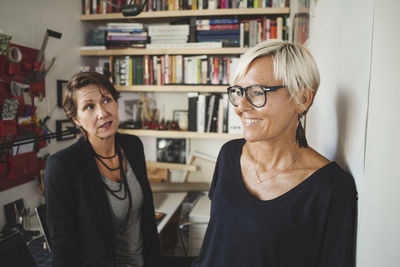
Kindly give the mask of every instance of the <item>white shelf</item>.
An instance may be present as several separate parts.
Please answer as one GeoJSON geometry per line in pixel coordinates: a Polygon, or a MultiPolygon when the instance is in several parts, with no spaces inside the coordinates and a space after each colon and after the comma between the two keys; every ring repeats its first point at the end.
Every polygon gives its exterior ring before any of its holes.
{"type": "Polygon", "coordinates": [[[118,132],[126,134],[130,134],[140,136],[154,137],[173,138],[187,138],[210,139],[231,139],[244,137],[239,134],[217,133],[203,133],[184,131],[162,130],[156,130],[134,129],[119,129],[118,132]]]}
{"type": "Polygon", "coordinates": [[[152,19],[173,19],[183,17],[201,17],[224,16],[239,16],[262,15],[269,15],[290,14],[290,8],[286,7],[284,8],[234,8],[226,9],[204,10],[187,10],[165,11],[159,11],[143,12],[137,16],[133,17],[125,17],[120,13],[101,14],[97,14],[81,15],[80,18],[81,21],[109,21],[134,20],[136,21],[152,19]]]}

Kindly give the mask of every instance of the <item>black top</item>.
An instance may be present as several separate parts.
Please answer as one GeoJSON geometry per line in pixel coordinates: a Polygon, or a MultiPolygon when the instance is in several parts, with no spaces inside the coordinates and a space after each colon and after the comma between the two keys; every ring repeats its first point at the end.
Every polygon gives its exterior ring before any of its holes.
{"type": "MultiPolygon", "coordinates": [[[[53,266],[58,267],[85,266],[108,267],[114,266],[114,254],[115,246],[111,210],[98,168],[94,159],[92,149],[89,142],[81,138],[79,141],[69,147],[58,152],[48,158],[45,171],[45,185],[47,209],[47,222],[50,238],[53,266]]],[[[133,170],[143,192],[143,199],[141,228],[143,239],[143,255],[145,267],[159,266],[160,250],[154,212],[153,200],[150,186],[148,181],[142,142],[135,136],[117,134],[116,138],[123,149],[127,159],[133,170]]]]}
{"type": "Polygon", "coordinates": [[[330,163],[315,172],[301,183],[286,193],[272,200],[264,201],[258,199],[249,193],[246,189],[241,176],[240,159],[245,139],[231,140],[223,146],[219,154],[209,195],[212,201],[210,220],[199,256],[193,264],[192,267],[218,267],[222,266],[239,267],[346,267],[353,266],[353,250],[357,194],[353,178],[339,167],[335,162],[330,163]]]}

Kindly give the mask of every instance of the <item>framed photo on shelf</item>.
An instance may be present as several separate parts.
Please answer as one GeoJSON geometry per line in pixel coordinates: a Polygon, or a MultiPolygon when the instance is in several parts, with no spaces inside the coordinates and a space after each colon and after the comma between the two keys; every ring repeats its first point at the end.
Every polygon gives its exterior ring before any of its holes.
{"type": "Polygon", "coordinates": [[[186,162],[186,139],[170,138],[157,138],[156,142],[157,148],[156,154],[157,156],[157,161],[160,162],[177,163],[181,163],[185,164],[186,162]]]}
{"type": "Polygon", "coordinates": [[[67,119],[68,120],[56,120],[56,130],[57,134],[56,139],[58,141],[62,141],[66,140],[73,139],[76,137],[76,126],[72,121],[67,119]],[[67,133],[63,133],[61,132],[65,131],[68,130],[75,130],[70,133],[66,132],[67,133]]]}
{"type": "Polygon", "coordinates": [[[62,107],[63,87],[64,89],[64,86],[69,82],[66,80],[57,80],[57,105],[58,107],[62,107]]]}
{"type": "Polygon", "coordinates": [[[181,130],[187,130],[188,128],[188,110],[174,110],[173,113],[173,121],[177,122],[181,130]]]}

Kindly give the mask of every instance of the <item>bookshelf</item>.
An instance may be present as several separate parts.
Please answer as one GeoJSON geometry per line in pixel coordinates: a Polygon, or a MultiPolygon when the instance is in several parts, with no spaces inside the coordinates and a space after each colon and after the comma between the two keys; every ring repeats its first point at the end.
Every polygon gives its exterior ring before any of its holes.
{"type": "MultiPolygon", "coordinates": [[[[143,12],[137,16],[133,17],[124,17],[122,13],[92,14],[81,15],[79,19],[83,22],[95,23],[98,24],[110,22],[139,22],[147,24],[165,22],[169,22],[193,17],[202,19],[207,18],[211,19],[216,18],[227,18],[252,19],[272,16],[273,17],[290,15],[290,7],[278,8],[266,7],[268,8],[228,8],[208,10],[180,10],[143,12]]],[[[245,52],[250,48],[236,47],[210,48],[170,48],[160,49],[132,48],[110,49],[92,49],[87,48],[80,50],[81,57],[105,57],[138,56],[184,55],[189,56],[201,55],[216,56],[238,56],[245,52]]],[[[205,85],[201,84],[197,85],[169,85],[144,85],[116,86],[116,89],[121,92],[144,92],[167,93],[186,93],[190,92],[207,93],[226,93],[226,85],[205,85]]],[[[157,130],[133,129],[120,129],[119,132],[128,134],[132,134],[145,137],[179,138],[198,139],[230,139],[243,137],[237,134],[220,133],[208,132],[204,133],[185,131],[157,130]]]]}

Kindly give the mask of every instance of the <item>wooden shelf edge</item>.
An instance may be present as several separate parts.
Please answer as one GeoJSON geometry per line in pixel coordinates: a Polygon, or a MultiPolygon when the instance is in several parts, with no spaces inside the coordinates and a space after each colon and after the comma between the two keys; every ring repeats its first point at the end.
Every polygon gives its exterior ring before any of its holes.
{"type": "Polygon", "coordinates": [[[203,49],[195,48],[191,48],[169,49],[156,49],[134,48],[113,49],[97,50],[80,50],[80,56],[109,56],[144,55],[195,55],[232,54],[242,54],[250,48],[230,47],[225,48],[201,48],[203,49]]]}
{"type": "Polygon", "coordinates": [[[116,89],[121,92],[205,92],[226,93],[227,85],[135,85],[133,86],[115,86],[116,89]]]}
{"type": "Polygon", "coordinates": [[[181,170],[184,171],[196,171],[197,169],[198,168],[194,165],[183,164],[175,163],[156,162],[155,162],[147,161],[146,163],[147,167],[163,169],[181,170]]]}
{"type": "Polygon", "coordinates": [[[178,192],[199,191],[208,191],[210,187],[209,183],[194,182],[176,183],[169,183],[171,182],[163,183],[155,183],[151,182],[150,185],[153,193],[158,192],[178,192]]]}
{"type": "Polygon", "coordinates": [[[265,15],[290,14],[290,10],[289,6],[284,8],[234,8],[226,9],[204,10],[187,10],[165,11],[159,11],[143,12],[137,16],[124,17],[121,13],[99,14],[80,15],[80,21],[90,21],[113,20],[135,20],[161,18],[167,18],[186,17],[193,16],[202,17],[213,16],[217,16],[258,15],[265,15]]]}
{"type": "Polygon", "coordinates": [[[241,138],[244,136],[240,134],[217,133],[203,133],[184,131],[161,130],[155,130],[135,129],[119,129],[118,132],[125,134],[130,134],[140,136],[154,137],[175,138],[187,138],[210,139],[228,139],[241,138]]]}

